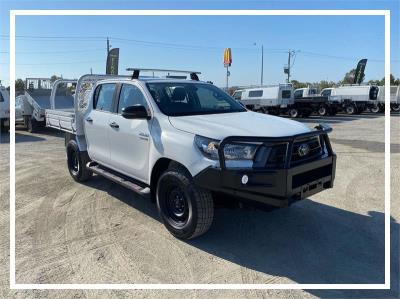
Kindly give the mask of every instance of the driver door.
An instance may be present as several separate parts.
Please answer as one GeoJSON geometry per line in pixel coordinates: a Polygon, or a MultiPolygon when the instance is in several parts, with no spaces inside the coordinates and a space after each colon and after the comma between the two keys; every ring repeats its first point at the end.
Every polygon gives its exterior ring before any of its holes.
{"type": "Polygon", "coordinates": [[[143,119],[127,119],[121,116],[121,112],[123,108],[131,106],[140,105],[144,106],[150,115],[149,106],[144,95],[138,86],[131,84],[122,84],[120,90],[118,99],[117,112],[110,117],[110,124],[114,125],[108,128],[109,132],[110,151],[112,167],[124,174],[144,182],[147,180],[148,170],[149,165],[148,161],[150,145],[150,132],[151,120],[143,119]]]}

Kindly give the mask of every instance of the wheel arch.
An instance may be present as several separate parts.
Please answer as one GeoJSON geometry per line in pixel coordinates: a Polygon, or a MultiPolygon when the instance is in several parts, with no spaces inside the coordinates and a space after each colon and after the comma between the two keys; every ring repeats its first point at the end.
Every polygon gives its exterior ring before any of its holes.
{"type": "Polygon", "coordinates": [[[153,166],[152,169],[150,177],[150,187],[152,196],[152,200],[155,200],[155,196],[157,187],[157,183],[159,178],[164,171],[171,167],[182,168],[190,174],[190,173],[187,167],[181,163],[169,158],[162,157],[157,160],[153,166]]]}

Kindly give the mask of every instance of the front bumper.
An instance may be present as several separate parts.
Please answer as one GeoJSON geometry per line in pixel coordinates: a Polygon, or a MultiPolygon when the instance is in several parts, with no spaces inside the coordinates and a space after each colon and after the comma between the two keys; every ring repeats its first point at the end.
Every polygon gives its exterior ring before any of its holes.
{"type": "Polygon", "coordinates": [[[247,199],[252,200],[279,207],[285,207],[298,200],[305,198],[329,188],[332,188],[335,176],[336,156],[332,150],[327,133],[332,130],[328,127],[320,124],[317,130],[307,133],[289,137],[277,138],[241,137],[228,137],[221,142],[219,147],[220,167],[208,167],[194,177],[194,182],[199,186],[209,190],[220,192],[247,199]],[[224,145],[233,141],[272,142],[272,140],[279,142],[288,142],[288,148],[285,166],[280,169],[248,169],[226,168],[224,159],[223,150],[224,145]],[[300,164],[295,166],[291,166],[291,157],[294,142],[300,138],[318,136],[322,139],[326,150],[324,155],[316,160],[300,164]],[[242,184],[242,178],[245,174],[248,178],[246,184],[242,184]]]}

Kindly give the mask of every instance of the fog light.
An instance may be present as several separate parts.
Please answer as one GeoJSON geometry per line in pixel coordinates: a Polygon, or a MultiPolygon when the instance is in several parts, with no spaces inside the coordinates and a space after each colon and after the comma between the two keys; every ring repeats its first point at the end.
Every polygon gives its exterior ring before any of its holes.
{"type": "Polygon", "coordinates": [[[247,184],[249,179],[247,175],[243,175],[241,179],[242,184],[245,184],[243,185],[247,184]]]}

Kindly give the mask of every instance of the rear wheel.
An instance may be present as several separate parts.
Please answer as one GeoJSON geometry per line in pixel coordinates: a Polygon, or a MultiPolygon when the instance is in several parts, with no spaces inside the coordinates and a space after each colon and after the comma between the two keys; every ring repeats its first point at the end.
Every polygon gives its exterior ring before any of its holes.
{"type": "Polygon", "coordinates": [[[351,105],[347,105],[345,109],[346,113],[350,115],[355,114],[356,112],[356,107],[354,105],[350,104],[351,105]]]}
{"type": "Polygon", "coordinates": [[[295,118],[297,118],[299,115],[299,111],[295,108],[291,108],[288,113],[290,117],[295,118]]]}
{"type": "Polygon", "coordinates": [[[370,109],[372,113],[379,113],[380,111],[380,107],[377,105],[370,108],[370,109]]]}
{"type": "Polygon", "coordinates": [[[327,107],[325,105],[321,105],[318,110],[318,114],[321,116],[326,116],[328,112],[327,107]]]}
{"type": "Polygon", "coordinates": [[[70,140],[67,145],[67,163],[69,172],[75,181],[82,182],[88,180],[92,176],[92,172],[86,167],[87,163],[91,161],[87,153],[88,152],[80,151],[78,146],[75,140],[70,140]]]}
{"type": "Polygon", "coordinates": [[[400,110],[400,104],[392,104],[391,106],[391,110],[395,112],[399,112],[400,110]]]}
{"type": "Polygon", "coordinates": [[[212,196],[210,191],[201,188],[194,185],[190,174],[182,167],[176,167],[166,170],[160,177],[157,186],[157,205],[160,216],[164,224],[171,234],[180,239],[191,239],[199,236],[205,233],[210,227],[213,221],[214,207],[212,196]]]}

